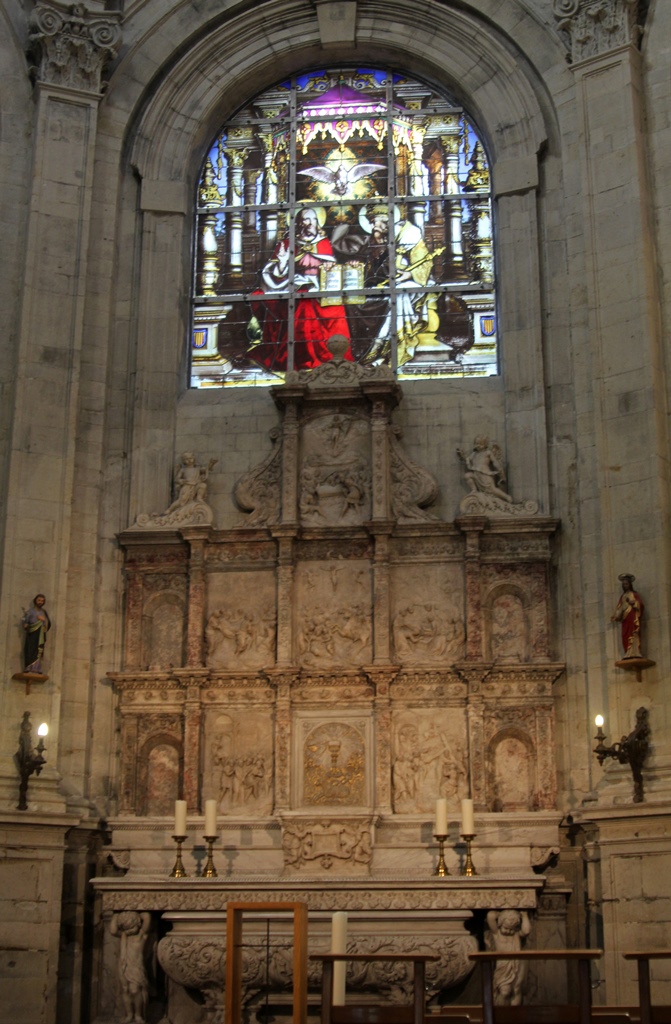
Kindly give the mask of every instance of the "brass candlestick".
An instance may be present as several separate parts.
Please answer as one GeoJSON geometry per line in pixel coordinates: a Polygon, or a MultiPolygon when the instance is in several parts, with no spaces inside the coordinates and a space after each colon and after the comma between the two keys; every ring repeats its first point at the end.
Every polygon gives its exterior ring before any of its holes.
{"type": "Polygon", "coordinates": [[[213,878],[218,876],[218,873],[214,865],[212,847],[218,836],[205,836],[203,837],[208,845],[207,850],[207,861],[202,873],[202,877],[207,878],[213,878]]]}
{"type": "Polygon", "coordinates": [[[182,862],[182,845],[187,837],[186,835],[178,836],[171,836],[177,845],[177,851],[175,864],[169,876],[172,878],[183,878],[188,877],[182,862]]]}
{"type": "Polygon", "coordinates": [[[461,838],[465,841],[467,849],[466,854],[466,859],[460,875],[470,877],[477,875],[478,873],[473,864],[471,853],[471,846],[472,842],[475,837],[475,834],[462,834],[461,838]]]}
{"type": "Polygon", "coordinates": [[[437,866],[434,872],[434,876],[443,877],[448,876],[449,872],[444,857],[444,844],[448,837],[447,834],[434,834],[434,838],[439,842],[439,858],[437,866]]]}

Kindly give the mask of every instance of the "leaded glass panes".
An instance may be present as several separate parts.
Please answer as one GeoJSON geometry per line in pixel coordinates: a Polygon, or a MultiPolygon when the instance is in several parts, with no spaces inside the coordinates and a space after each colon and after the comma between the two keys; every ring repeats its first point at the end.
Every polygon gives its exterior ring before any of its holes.
{"type": "Polygon", "coordinates": [[[203,387],[276,383],[287,369],[311,368],[330,358],[326,343],[332,334],[343,334],[351,341],[346,357],[370,365],[390,364],[401,378],[491,375],[497,366],[492,222],[488,167],[484,148],[468,118],[456,103],[424,83],[380,69],[343,68],[314,71],[277,85],[240,110],[214,141],[205,160],[198,191],[192,346],[192,384],[203,387]]]}

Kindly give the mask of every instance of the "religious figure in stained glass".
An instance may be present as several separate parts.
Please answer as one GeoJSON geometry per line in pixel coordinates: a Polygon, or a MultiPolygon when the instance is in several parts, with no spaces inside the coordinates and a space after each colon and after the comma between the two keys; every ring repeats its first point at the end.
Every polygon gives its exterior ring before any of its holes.
{"type": "Polygon", "coordinates": [[[400,377],[486,375],[498,372],[489,172],[485,150],[468,118],[455,102],[424,83],[385,70],[329,67],[280,83],[243,107],[218,136],[205,158],[199,189],[193,316],[192,383],[202,387],[272,383],[288,370],[315,367],[329,359],[328,338],[337,333],[351,340],[346,357],[369,365],[390,365],[400,377]]]}
{"type": "MultiPolygon", "coordinates": [[[[343,304],[331,304],[328,298],[314,298],[308,293],[320,290],[320,278],[337,264],[331,243],[322,230],[325,213],[323,208],[304,207],[297,213],[295,225],[295,257],[293,263],[293,286],[295,293],[295,305],[293,319],[294,369],[314,368],[332,358],[327,346],[328,339],[336,333],[349,338],[349,328],[343,304]]],[[[290,238],[288,234],[277,245],[272,257],[263,268],[261,276],[265,294],[255,293],[251,304],[254,314],[248,333],[258,332],[260,342],[249,349],[252,359],[273,371],[287,369],[288,333],[288,299],[277,295],[287,295],[291,277],[290,256],[290,238]]],[[[352,356],[349,350],[344,357],[351,360],[352,356]]]]}

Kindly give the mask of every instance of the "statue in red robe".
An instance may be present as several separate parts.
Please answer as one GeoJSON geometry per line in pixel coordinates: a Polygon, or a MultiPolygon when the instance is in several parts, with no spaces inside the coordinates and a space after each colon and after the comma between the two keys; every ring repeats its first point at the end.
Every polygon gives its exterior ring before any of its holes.
{"type": "Polygon", "coordinates": [[[641,629],[644,605],[640,595],[632,588],[635,577],[630,574],[622,574],[618,577],[622,584],[622,593],[611,621],[619,621],[621,625],[621,633],[624,652],[624,658],[641,658],[641,629]]]}
{"type": "MultiPolygon", "coordinates": [[[[350,332],[343,304],[323,305],[324,299],[310,297],[309,291],[319,290],[319,273],[320,267],[336,263],[331,243],[320,228],[316,212],[310,208],[301,209],[296,217],[295,234],[296,255],[294,269],[294,286],[296,293],[294,320],[294,369],[314,368],[333,358],[327,347],[328,340],[336,333],[350,339],[350,332]]],[[[266,293],[286,291],[289,277],[289,240],[286,236],[276,247],[273,256],[263,269],[262,276],[264,291],[254,293],[252,304],[254,314],[262,323],[262,335],[260,343],[251,349],[249,354],[257,362],[273,371],[284,371],[287,367],[288,319],[288,303],[286,298],[274,298],[266,293]]],[[[353,362],[352,350],[348,349],[344,357],[353,362]]]]}

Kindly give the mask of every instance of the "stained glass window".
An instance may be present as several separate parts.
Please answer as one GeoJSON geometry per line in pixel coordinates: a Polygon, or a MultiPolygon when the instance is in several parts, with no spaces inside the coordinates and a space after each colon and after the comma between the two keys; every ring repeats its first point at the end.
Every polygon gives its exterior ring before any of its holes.
{"type": "Polygon", "coordinates": [[[487,157],[473,125],[458,104],[429,85],[386,69],[338,68],[313,71],[281,83],[242,108],[216,137],[204,162],[198,190],[192,337],[192,384],[207,387],[277,383],[287,370],[314,367],[331,358],[326,342],[336,333],[349,339],[346,358],[368,365],[390,365],[401,379],[491,375],[498,371],[491,200],[487,157]]]}

